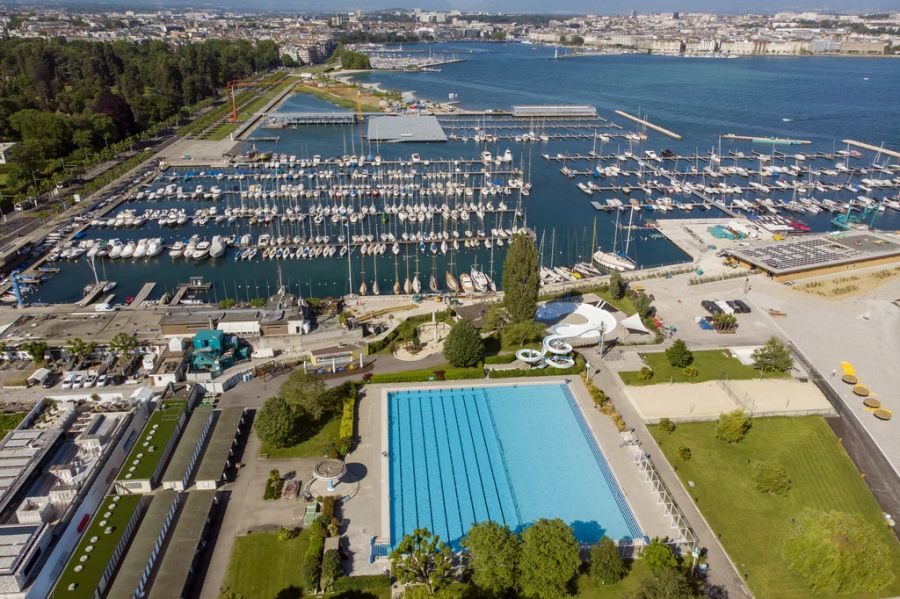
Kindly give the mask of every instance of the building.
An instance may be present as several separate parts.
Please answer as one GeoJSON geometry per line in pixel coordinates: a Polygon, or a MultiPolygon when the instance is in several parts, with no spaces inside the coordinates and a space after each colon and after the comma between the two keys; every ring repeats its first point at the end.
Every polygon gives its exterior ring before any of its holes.
{"type": "Polygon", "coordinates": [[[18,143],[16,142],[0,142],[0,164],[7,164],[9,151],[18,143]]]}
{"type": "Polygon", "coordinates": [[[234,407],[216,411],[216,423],[207,448],[199,466],[195,479],[196,489],[215,490],[221,484],[230,477],[234,464],[233,460],[235,449],[244,430],[245,409],[234,407]]]}
{"type": "Polygon", "coordinates": [[[120,494],[150,493],[156,485],[168,458],[172,452],[187,419],[188,401],[182,400],[162,400],[150,416],[145,427],[130,452],[115,482],[116,492],[120,494]]]}
{"type": "Polygon", "coordinates": [[[194,409],[182,434],[178,444],[161,479],[161,484],[163,488],[168,490],[183,491],[187,488],[197,465],[209,434],[213,427],[214,417],[212,406],[205,403],[194,409]]]}

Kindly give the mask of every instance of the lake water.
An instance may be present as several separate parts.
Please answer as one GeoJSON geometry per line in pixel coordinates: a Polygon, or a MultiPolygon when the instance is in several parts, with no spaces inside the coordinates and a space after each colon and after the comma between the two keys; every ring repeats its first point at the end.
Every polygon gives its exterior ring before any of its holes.
{"type": "MultiPolygon", "coordinates": [[[[467,61],[442,66],[438,72],[372,72],[358,75],[360,81],[379,82],[384,89],[414,90],[419,97],[443,101],[453,92],[464,109],[507,109],[516,104],[588,104],[596,107],[600,116],[633,130],[626,121],[612,112],[617,108],[637,114],[684,136],[680,142],[650,132],[648,141],[630,148],[628,141],[615,139],[595,149],[604,154],[667,148],[683,155],[718,150],[720,133],[811,139],[813,146],[778,146],[779,152],[829,152],[843,148],[841,139],[850,138],[900,149],[900,61],[886,59],[792,58],[706,59],[635,55],[579,57],[553,60],[553,49],[526,44],[433,44],[433,50],[457,53],[467,61]]],[[[462,142],[370,145],[361,141],[356,127],[300,127],[293,129],[256,131],[256,135],[279,135],[279,142],[256,142],[258,150],[299,156],[377,153],[386,159],[407,158],[415,151],[424,159],[474,158],[486,149],[497,155],[510,148],[516,166],[524,167],[533,186],[530,196],[506,199],[513,207],[521,202],[525,223],[543,240],[543,264],[569,265],[589,257],[596,223],[596,244],[609,250],[615,238],[621,250],[624,232],[615,233],[613,214],[595,211],[588,202],[622,194],[582,194],[574,180],[560,174],[561,162],[543,160],[541,154],[585,154],[596,147],[588,140],[565,140],[526,144],[499,142],[486,145],[462,142]]],[[[276,261],[234,262],[230,254],[220,261],[196,264],[172,260],[164,253],[152,260],[104,260],[101,275],[119,282],[118,300],[137,293],[144,281],[158,282],[153,298],[198,274],[215,283],[210,299],[262,297],[276,289],[278,277],[276,261]]],[[[355,289],[364,268],[368,283],[377,277],[383,293],[388,293],[396,278],[415,271],[416,255],[424,284],[433,266],[441,283],[449,256],[412,252],[409,256],[368,258],[302,260],[280,262],[281,279],[292,292],[320,296],[348,292],[348,269],[352,270],[355,289]]],[[[191,235],[285,233],[271,226],[241,224],[171,229],[152,223],[139,230],[90,229],[85,237],[98,239],[160,237],[168,244],[191,235]]],[[[62,262],[62,270],[29,298],[48,302],[75,301],[93,276],[86,261],[62,262]]],[[[667,240],[644,228],[633,233],[628,253],[643,267],[683,262],[685,255],[667,240]]],[[[459,273],[476,261],[499,282],[504,248],[489,250],[463,250],[453,256],[459,273]]],[[[170,200],[126,203],[122,209],[185,208],[189,214],[210,202],[170,200]]],[[[331,111],[335,108],[313,97],[298,94],[283,104],[282,111],[331,111]]],[[[634,213],[637,225],[648,219],[723,216],[717,210],[634,213]]],[[[216,185],[215,178],[199,176],[199,169],[177,169],[177,182],[190,191],[196,184],[216,185]]],[[[889,209],[875,217],[876,228],[900,229],[900,211],[889,209]]],[[[817,231],[830,230],[831,213],[797,216],[817,231]]],[[[772,148],[741,142],[723,142],[720,151],[771,152],[772,148]]],[[[818,167],[832,166],[833,161],[807,161],[818,167]]],[[[874,156],[868,153],[856,166],[868,165],[874,156]]],[[[846,201],[854,196],[840,191],[834,198],[846,201]]],[[[568,163],[587,170],[591,162],[568,163]]],[[[509,217],[498,225],[511,226],[509,217]]]]}

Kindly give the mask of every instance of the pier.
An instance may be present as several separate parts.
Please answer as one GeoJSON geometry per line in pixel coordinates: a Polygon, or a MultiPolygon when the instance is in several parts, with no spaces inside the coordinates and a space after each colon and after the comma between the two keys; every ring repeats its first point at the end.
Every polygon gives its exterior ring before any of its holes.
{"type": "Polygon", "coordinates": [[[199,291],[202,292],[208,292],[212,287],[212,283],[204,281],[199,276],[191,279],[188,283],[183,283],[179,285],[174,295],[169,303],[171,305],[178,305],[187,293],[199,291]]]}
{"type": "Polygon", "coordinates": [[[129,308],[134,309],[140,309],[142,303],[147,300],[150,294],[156,286],[156,282],[148,282],[143,285],[131,303],[129,308]]]}
{"type": "Polygon", "coordinates": [[[849,146],[858,147],[856,148],[865,149],[870,151],[900,159],[900,152],[888,149],[881,146],[876,146],[871,144],[850,139],[845,139],[841,141],[849,146]]]}
{"type": "Polygon", "coordinates": [[[350,125],[358,123],[357,114],[353,112],[336,112],[286,112],[270,114],[265,116],[265,120],[262,126],[269,129],[276,128],[283,128],[298,125],[350,125]]]}
{"type": "Polygon", "coordinates": [[[75,304],[79,307],[85,307],[96,301],[100,296],[103,291],[103,289],[108,283],[108,281],[99,281],[92,286],[85,294],[83,298],[75,304]]]}
{"type": "Polygon", "coordinates": [[[808,145],[812,143],[810,140],[806,140],[786,138],[769,137],[747,136],[732,134],[730,133],[719,136],[723,139],[742,141],[749,141],[753,143],[761,143],[780,145],[808,145]]]}
{"type": "Polygon", "coordinates": [[[681,140],[684,138],[679,134],[671,131],[662,127],[618,109],[617,108],[614,112],[620,116],[671,138],[677,140],[681,140]]]}

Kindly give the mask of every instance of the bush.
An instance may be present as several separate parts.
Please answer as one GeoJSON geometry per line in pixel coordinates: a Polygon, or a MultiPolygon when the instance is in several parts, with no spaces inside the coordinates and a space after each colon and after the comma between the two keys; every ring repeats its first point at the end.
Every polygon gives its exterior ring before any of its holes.
{"type": "Polygon", "coordinates": [[[453,368],[444,370],[444,376],[443,380],[454,380],[477,379],[484,378],[484,368],[479,366],[480,367],[466,368],[453,368]]]}
{"type": "Polygon", "coordinates": [[[676,430],[676,426],[672,420],[668,418],[662,418],[658,424],[659,428],[663,431],[670,434],[676,430]]]}
{"type": "Polygon", "coordinates": [[[338,551],[334,549],[325,551],[322,559],[321,582],[322,589],[326,591],[331,590],[335,581],[343,574],[340,555],[338,551]]]}
{"type": "Polygon", "coordinates": [[[718,423],[716,430],[716,437],[728,443],[733,444],[740,442],[751,427],[751,421],[742,410],[735,410],[726,414],[721,414],[718,423]]]}
{"type": "Polygon", "coordinates": [[[678,338],[665,352],[667,359],[670,365],[676,368],[683,368],[689,366],[693,361],[693,357],[692,353],[687,347],[684,341],[678,338]]]}
{"type": "Polygon", "coordinates": [[[613,584],[621,580],[625,574],[626,568],[616,545],[609,537],[603,536],[597,545],[592,548],[590,554],[590,574],[599,584],[613,584]]]}
{"type": "Polygon", "coordinates": [[[355,410],[358,388],[356,383],[348,383],[348,392],[343,401],[341,418],[339,432],[341,447],[344,451],[339,451],[343,456],[347,453],[351,446],[355,430],[355,410]]]}
{"type": "Polygon", "coordinates": [[[779,463],[771,461],[762,461],[754,463],[753,468],[752,479],[757,490],[763,493],[785,496],[789,493],[791,486],[791,482],[784,467],[779,463]]]}
{"type": "Polygon", "coordinates": [[[692,452],[690,448],[685,446],[679,446],[677,450],[677,454],[680,459],[685,462],[690,460],[692,456],[692,452]]]}
{"type": "Polygon", "coordinates": [[[276,536],[279,541],[287,541],[294,538],[299,535],[299,530],[296,528],[291,528],[281,527],[276,536]]]}
{"type": "Polygon", "coordinates": [[[650,543],[642,549],[641,556],[646,562],[651,571],[658,572],[670,568],[675,568],[678,564],[677,559],[671,549],[665,542],[666,541],[657,537],[652,539],[650,543]]]}
{"type": "Polygon", "coordinates": [[[652,379],[654,373],[652,369],[647,366],[643,366],[640,370],[638,374],[638,379],[644,381],[648,381],[652,379]]]}
{"type": "Polygon", "coordinates": [[[461,320],[452,327],[444,344],[443,354],[448,361],[457,368],[474,366],[482,360],[484,352],[484,343],[479,333],[469,321],[461,320]]]}
{"type": "Polygon", "coordinates": [[[324,544],[326,520],[323,516],[319,516],[309,527],[309,538],[304,558],[304,563],[302,573],[303,582],[305,590],[309,593],[313,593],[317,590],[321,573],[322,561],[322,553],[324,548],[324,544]]]}
{"type": "Polygon", "coordinates": [[[272,500],[280,498],[284,483],[279,471],[276,469],[272,469],[266,482],[263,497],[266,500],[272,500]]]}
{"type": "Polygon", "coordinates": [[[688,366],[683,369],[682,372],[686,377],[691,378],[695,378],[699,376],[699,369],[693,366],[688,366]]]}

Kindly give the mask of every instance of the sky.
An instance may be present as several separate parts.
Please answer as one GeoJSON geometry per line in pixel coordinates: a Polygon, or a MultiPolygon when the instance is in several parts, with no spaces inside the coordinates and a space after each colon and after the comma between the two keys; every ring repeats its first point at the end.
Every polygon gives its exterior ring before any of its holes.
{"type": "MultiPolygon", "coordinates": [[[[332,12],[339,10],[374,10],[390,8],[422,8],[428,10],[449,10],[528,13],[595,14],[626,14],[632,10],[641,12],[706,11],[729,13],[768,12],[814,10],[835,12],[900,11],[900,0],[656,0],[571,0],[561,4],[538,0],[268,0],[39,0],[36,4],[85,8],[89,6],[173,9],[193,9],[214,8],[253,11],[303,12],[307,11],[332,12]]],[[[7,0],[8,5],[25,4],[7,0]]],[[[34,5],[34,0],[26,4],[34,5]]]]}

